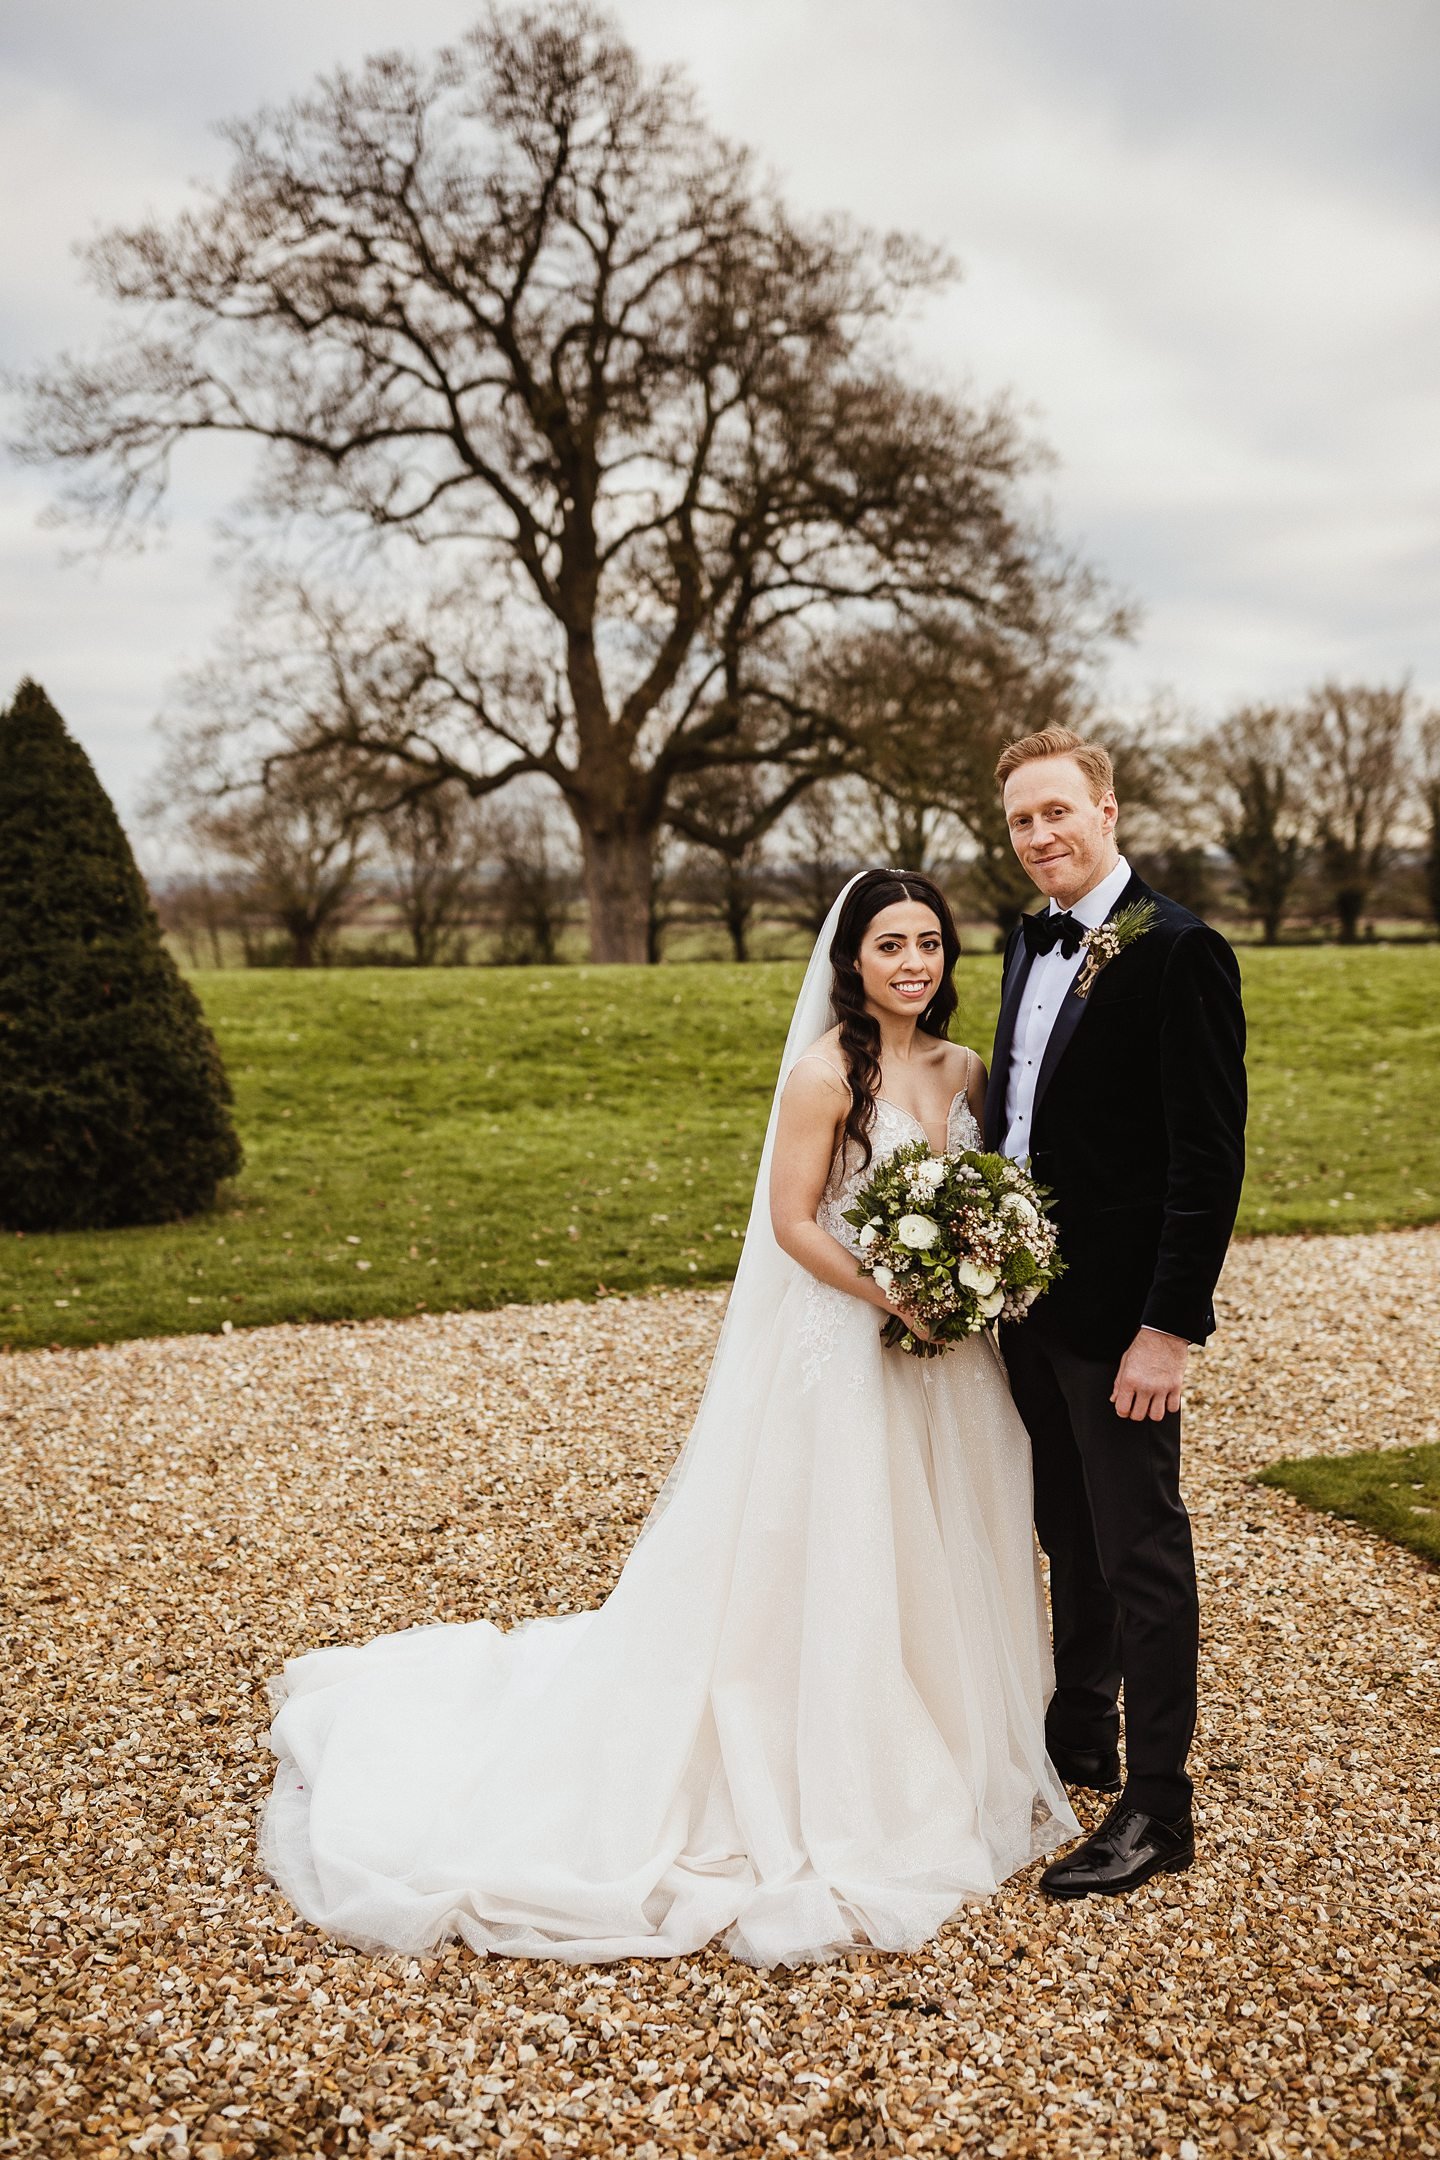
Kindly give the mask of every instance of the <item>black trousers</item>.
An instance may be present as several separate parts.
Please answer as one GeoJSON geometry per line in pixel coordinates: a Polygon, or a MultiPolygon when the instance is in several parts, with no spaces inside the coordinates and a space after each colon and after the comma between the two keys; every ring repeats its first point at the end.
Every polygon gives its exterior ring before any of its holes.
{"type": "Polygon", "coordinates": [[[1050,1561],[1056,1686],[1045,1724],[1051,1745],[1089,1750],[1115,1745],[1119,1735],[1119,1693],[1125,1701],[1126,1801],[1168,1821],[1188,1812],[1192,1788],[1184,1766],[1197,1718],[1198,1600],[1190,1522],[1179,1489],[1180,1414],[1142,1423],[1119,1418],[1108,1399],[1119,1362],[1085,1359],[1032,1322],[1002,1330],[1002,1346],[1016,1403],[1032,1440],[1036,1531],[1050,1561]]]}

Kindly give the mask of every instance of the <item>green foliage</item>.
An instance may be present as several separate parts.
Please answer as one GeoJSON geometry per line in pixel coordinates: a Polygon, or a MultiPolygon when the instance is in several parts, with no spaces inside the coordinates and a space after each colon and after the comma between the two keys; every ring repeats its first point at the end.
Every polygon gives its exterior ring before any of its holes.
{"type": "Polygon", "coordinates": [[[213,1204],[218,1181],[236,1172],[241,1160],[222,1066],[198,1000],[168,953],[123,831],[89,761],[39,687],[27,681],[0,720],[0,1223],[12,1230],[92,1229],[181,1218],[213,1204]]]}
{"type": "MultiPolygon", "coordinates": [[[[235,1083],[248,1166],[217,1216],[179,1226],[0,1241],[0,1344],[73,1343],[291,1319],[356,1317],[523,1301],[729,1280],[746,1218],[766,1109],[800,969],[792,963],[467,971],[217,972],[196,977],[235,1083]]],[[[1433,1117],[1431,1077],[1440,1058],[1440,948],[1253,950],[1241,953],[1251,1025],[1251,1160],[1240,1230],[1357,1230],[1440,1219],[1440,1122],[1433,1117]]],[[[986,955],[961,962],[956,1037],[988,1049],[998,1000],[999,963],[986,955]]]]}
{"type": "Polygon", "coordinates": [[[1440,1566],[1440,1444],[1432,1443],[1411,1448],[1366,1452],[1344,1456],[1282,1460],[1258,1474],[1258,1482],[1284,1489],[1313,1509],[1357,1522],[1440,1566]]]}

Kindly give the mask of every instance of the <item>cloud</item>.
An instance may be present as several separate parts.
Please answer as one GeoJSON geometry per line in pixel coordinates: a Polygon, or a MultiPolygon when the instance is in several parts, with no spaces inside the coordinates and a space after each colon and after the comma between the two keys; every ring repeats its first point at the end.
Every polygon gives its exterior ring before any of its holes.
{"type": "Polygon", "coordinates": [[[164,553],[61,565],[54,533],[36,530],[49,490],[37,477],[26,475],[6,489],[0,508],[0,577],[5,598],[0,616],[0,699],[6,700],[24,675],[39,680],[89,755],[124,816],[134,815],[158,752],[151,726],[173,675],[200,661],[230,615],[230,596],[212,575],[208,506],[181,518],[164,553]]]}

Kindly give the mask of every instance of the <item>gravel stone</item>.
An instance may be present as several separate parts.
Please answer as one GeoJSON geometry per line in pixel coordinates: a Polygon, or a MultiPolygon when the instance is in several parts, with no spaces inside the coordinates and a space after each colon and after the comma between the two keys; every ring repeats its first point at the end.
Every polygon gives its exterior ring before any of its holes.
{"type": "Polygon", "coordinates": [[[584,1968],[474,1957],[368,1958],[325,1940],[296,1918],[256,1868],[255,1820],[270,1779],[264,1682],[289,1653],[423,1621],[526,1617],[595,1603],[611,1584],[694,1408],[724,1300],[710,1292],[13,1355],[0,1368],[6,1655],[3,1882],[9,1924],[0,1948],[0,2154],[235,2160],[282,2154],[734,2155],[843,2151],[1065,2157],[1440,2155],[1440,1904],[1438,1861],[1440,1572],[1249,1477],[1274,1456],[1433,1440],[1440,1401],[1440,1230],[1363,1237],[1252,1241],[1235,1249],[1222,1288],[1222,1332],[1197,1365],[1188,1418],[1188,1480],[1205,1598],[1196,1868],[1123,1900],[1050,1905],[1029,1871],[953,1921],[926,1952],[760,1974],[721,1955],[584,1968]]]}

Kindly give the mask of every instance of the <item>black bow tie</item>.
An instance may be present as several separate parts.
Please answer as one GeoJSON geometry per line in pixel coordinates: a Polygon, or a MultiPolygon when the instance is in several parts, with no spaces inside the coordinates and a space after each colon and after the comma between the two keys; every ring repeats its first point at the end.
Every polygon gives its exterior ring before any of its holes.
{"type": "Polygon", "coordinates": [[[1027,950],[1032,957],[1051,952],[1058,944],[1065,958],[1072,958],[1080,948],[1084,935],[1084,927],[1071,912],[1046,910],[1022,917],[1022,929],[1027,950]]]}

